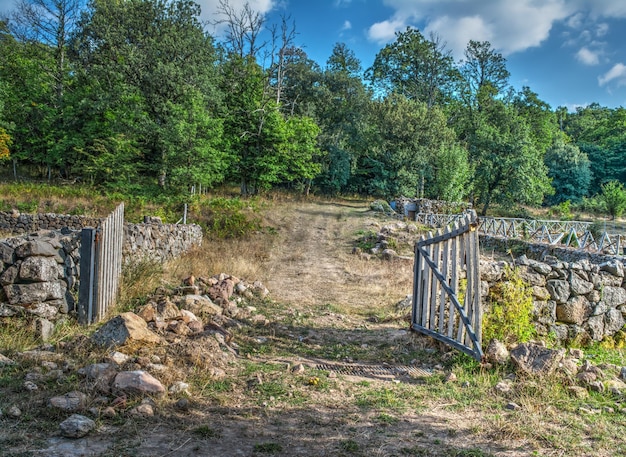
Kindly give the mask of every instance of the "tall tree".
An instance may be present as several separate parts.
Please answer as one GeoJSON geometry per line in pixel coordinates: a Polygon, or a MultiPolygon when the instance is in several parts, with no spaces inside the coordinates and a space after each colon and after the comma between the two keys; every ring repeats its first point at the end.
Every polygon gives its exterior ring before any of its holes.
{"type": "Polygon", "coordinates": [[[320,143],[326,154],[322,173],[318,179],[318,183],[325,192],[335,193],[345,190],[359,156],[363,149],[363,133],[368,106],[372,96],[363,83],[361,62],[344,43],[337,43],[334,47],[323,74],[316,110],[317,121],[321,128],[320,143]]]}
{"type": "Polygon", "coordinates": [[[367,77],[373,85],[388,93],[392,91],[397,92],[408,98],[423,102],[429,107],[442,102],[449,96],[452,85],[458,78],[458,73],[455,68],[452,56],[438,36],[433,35],[429,41],[416,29],[409,27],[403,32],[397,32],[395,41],[387,45],[378,53],[372,66],[367,72],[367,77]]]}
{"type": "Polygon", "coordinates": [[[474,180],[475,199],[482,207],[481,214],[486,214],[492,203],[509,204],[540,204],[546,195],[552,192],[547,175],[547,169],[543,162],[543,152],[539,151],[531,139],[531,132],[525,121],[512,106],[494,98],[490,91],[485,94],[479,94],[481,110],[476,116],[475,123],[476,127],[468,141],[470,150],[470,159],[475,171],[474,180]]]}
{"type": "Polygon", "coordinates": [[[588,193],[591,177],[590,162],[586,154],[582,152],[575,144],[567,143],[560,138],[548,150],[545,156],[545,163],[548,168],[548,175],[552,181],[552,186],[555,190],[554,194],[546,199],[547,203],[552,205],[567,201],[574,203],[578,202],[588,193]]]}
{"type": "Polygon", "coordinates": [[[478,41],[470,40],[464,52],[465,59],[462,62],[461,71],[466,87],[466,91],[469,96],[477,96],[483,87],[487,85],[491,86],[497,94],[502,93],[508,85],[510,74],[506,67],[506,59],[492,47],[488,41],[478,41]]]}
{"type": "MultiPolygon", "coordinates": [[[[173,132],[184,123],[198,123],[204,130],[201,135],[204,141],[221,135],[221,125],[198,115],[200,109],[210,117],[216,117],[221,103],[217,89],[216,56],[211,37],[205,33],[199,19],[200,7],[189,0],[127,0],[123,2],[111,2],[107,0],[94,0],[90,5],[89,12],[82,17],[80,29],[73,41],[74,56],[80,64],[80,84],[84,101],[77,103],[83,110],[94,111],[88,119],[98,119],[98,124],[82,125],[83,131],[89,132],[85,140],[88,144],[95,137],[107,138],[118,133],[137,139],[137,147],[141,150],[146,173],[152,178],[156,178],[161,188],[166,186],[175,161],[171,160],[172,152],[184,154],[190,137],[183,135],[173,142],[173,132]],[[181,118],[181,110],[193,113],[190,117],[181,118]]],[[[226,164],[220,155],[211,157],[224,168],[226,164]]]]}

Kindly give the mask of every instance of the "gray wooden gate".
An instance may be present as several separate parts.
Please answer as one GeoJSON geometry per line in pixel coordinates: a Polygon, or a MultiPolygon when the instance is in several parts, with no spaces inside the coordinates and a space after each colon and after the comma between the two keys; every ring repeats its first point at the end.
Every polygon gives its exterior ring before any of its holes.
{"type": "Polygon", "coordinates": [[[122,259],[122,249],[124,226],[124,204],[122,203],[96,228],[87,227],[81,231],[81,250],[78,319],[81,324],[90,324],[98,321],[104,317],[109,307],[113,306],[117,300],[121,275],[122,259]]]}
{"type": "Polygon", "coordinates": [[[453,347],[479,360],[483,357],[481,345],[481,327],[482,313],[480,295],[478,228],[478,219],[474,211],[469,211],[460,220],[449,225],[443,232],[439,231],[426,237],[422,237],[415,245],[415,257],[412,316],[411,328],[416,331],[428,335],[453,347]]]}

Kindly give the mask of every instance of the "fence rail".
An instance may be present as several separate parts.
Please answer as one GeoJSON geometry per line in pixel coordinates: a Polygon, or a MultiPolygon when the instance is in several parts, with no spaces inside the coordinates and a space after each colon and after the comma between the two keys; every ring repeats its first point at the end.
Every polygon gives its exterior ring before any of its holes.
{"type": "MultiPolygon", "coordinates": [[[[534,243],[544,243],[569,247],[585,251],[616,255],[623,255],[623,235],[605,231],[596,239],[590,229],[592,223],[577,221],[533,220],[517,218],[505,218],[481,217],[479,220],[478,231],[483,234],[496,237],[522,239],[534,243]]],[[[416,221],[428,226],[441,228],[447,227],[463,218],[464,214],[437,214],[417,213],[416,221]]]]}
{"type": "Polygon", "coordinates": [[[124,206],[122,202],[97,228],[88,227],[83,229],[81,233],[81,251],[78,317],[81,324],[88,324],[96,322],[103,318],[109,308],[115,304],[118,296],[122,264],[122,248],[124,229],[124,206]]]}

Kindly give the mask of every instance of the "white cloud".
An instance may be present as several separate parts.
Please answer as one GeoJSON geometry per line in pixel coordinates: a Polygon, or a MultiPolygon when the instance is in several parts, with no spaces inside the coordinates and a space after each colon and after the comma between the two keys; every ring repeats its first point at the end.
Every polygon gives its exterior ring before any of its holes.
{"type": "Polygon", "coordinates": [[[455,55],[462,55],[469,39],[480,40],[488,39],[494,47],[506,55],[540,45],[548,37],[554,21],[563,20],[571,16],[575,11],[567,5],[564,0],[544,0],[540,2],[533,0],[484,0],[478,1],[442,0],[384,0],[384,4],[396,10],[391,18],[377,23],[370,28],[369,38],[378,42],[394,38],[390,30],[397,31],[408,25],[414,25],[428,32],[435,32],[446,40],[455,55]]]}
{"type": "Polygon", "coordinates": [[[391,40],[395,37],[395,32],[402,30],[406,27],[406,23],[402,20],[398,19],[392,20],[387,20],[373,24],[368,30],[367,34],[369,39],[374,42],[383,43],[387,42],[391,40]]]}
{"type": "Polygon", "coordinates": [[[569,17],[569,18],[566,22],[566,23],[570,28],[577,29],[581,28],[583,24],[584,16],[583,14],[579,12],[569,17]]]}
{"type": "Polygon", "coordinates": [[[599,53],[593,51],[586,47],[582,47],[576,54],[577,60],[586,65],[595,65],[599,64],[599,53]]]}
{"type": "Polygon", "coordinates": [[[369,29],[368,36],[370,40],[383,43],[394,38],[394,32],[401,30],[408,25],[417,27],[426,32],[434,32],[446,40],[456,57],[462,53],[470,39],[479,40],[488,39],[494,48],[502,52],[505,56],[539,46],[549,37],[555,23],[560,22],[585,34],[578,39],[587,44],[595,37],[603,37],[608,31],[608,24],[601,20],[626,17],[626,1],[608,0],[484,0],[477,1],[460,0],[383,0],[384,4],[394,11],[389,17],[374,24],[369,29]]]}
{"type": "Polygon", "coordinates": [[[614,82],[618,86],[626,86],[626,65],[621,63],[617,63],[606,73],[598,78],[599,85],[604,86],[610,82],[614,82]]]}
{"type": "Polygon", "coordinates": [[[601,23],[596,26],[596,36],[599,37],[605,36],[608,32],[609,28],[609,25],[606,23],[601,23]]]}
{"type": "Polygon", "coordinates": [[[478,16],[464,17],[456,19],[448,16],[444,16],[430,23],[425,30],[427,37],[431,33],[435,33],[446,41],[448,48],[452,50],[455,58],[458,60],[464,57],[464,51],[467,46],[469,40],[484,41],[491,41],[493,38],[493,33],[488,24],[485,24],[482,18],[478,16]]]}
{"type": "Polygon", "coordinates": [[[343,25],[341,29],[343,31],[351,30],[352,29],[352,25],[350,21],[348,20],[346,20],[343,25]]]}

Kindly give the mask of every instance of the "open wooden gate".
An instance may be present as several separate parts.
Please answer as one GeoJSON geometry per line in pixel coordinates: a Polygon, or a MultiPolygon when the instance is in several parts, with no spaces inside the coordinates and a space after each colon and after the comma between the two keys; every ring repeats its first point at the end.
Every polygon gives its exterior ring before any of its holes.
{"type": "Polygon", "coordinates": [[[452,346],[480,361],[483,356],[481,345],[481,327],[482,313],[480,295],[479,257],[478,234],[478,219],[475,211],[469,211],[462,219],[448,226],[443,232],[437,231],[434,236],[430,232],[428,237],[423,237],[415,244],[415,257],[412,320],[411,328],[452,346]]]}

